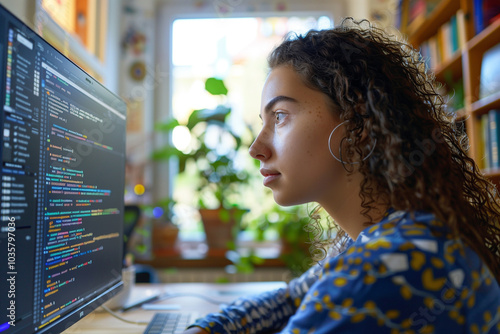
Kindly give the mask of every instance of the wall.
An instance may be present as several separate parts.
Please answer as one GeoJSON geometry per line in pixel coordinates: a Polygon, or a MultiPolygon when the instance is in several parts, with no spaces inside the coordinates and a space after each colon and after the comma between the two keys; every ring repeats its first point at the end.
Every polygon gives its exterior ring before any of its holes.
{"type": "Polygon", "coordinates": [[[35,12],[36,0],[0,0],[0,3],[14,14],[19,18],[26,24],[33,29],[35,20],[35,12]]]}
{"type": "Polygon", "coordinates": [[[155,1],[123,0],[117,13],[121,20],[119,39],[120,43],[119,54],[119,94],[127,103],[128,108],[127,119],[127,187],[126,201],[136,203],[147,203],[151,201],[153,185],[150,158],[152,153],[153,125],[154,98],[156,79],[161,76],[155,70],[156,5],[155,1]],[[136,188],[137,184],[141,188],[136,188]]]}

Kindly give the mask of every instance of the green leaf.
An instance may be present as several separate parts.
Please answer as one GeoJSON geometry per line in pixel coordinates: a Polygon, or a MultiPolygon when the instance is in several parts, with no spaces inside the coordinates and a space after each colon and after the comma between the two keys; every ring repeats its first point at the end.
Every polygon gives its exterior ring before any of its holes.
{"type": "Polygon", "coordinates": [[[260,257],[253,254],[251,256],[251,261],[254,265],[255,264],[259,265],[264,263],[265,261],[264,259],[260,257]]]}
{"type": "Polygon", "coordinates": [[[226,209],[221,209],[219,213],[219,218],[220,218],[222,222],[226,223],[229,222],[230,218],[230,214],[229,211],[225,210],[226,209]]]}
{"type": "Polygon", "coordinates": [[[172,119],[168,121],[163,123],[159,123],[155,125],[155,130],[158,131],[164,132],[168,132],[172,130],[176,127],[179,126],[179,123],[177,119],[172,119]]]}
{"type": "Polygon", "coordinates": [[[228,91],[223,81],[223,80],[215,78],[208,78],[205,83],[205,88],[210,94],[215,95],[227,95],[228,91]]]}
{"type": "Polygon", "coordinates": [[[226,277],[219,277],[217,278],[216,278],[215,282],[221,284],[229,283],[231,281],[226,277]]]}
{"type": "Polygon", "coordinates": [[[239,262],[236,266],[238,274],[239,273],[245,274],[249,274],[253,273],[254,269],[253,265],[250,263],[246,261],[244,261],[240,263],[239,262]]]}
{"type": "Polygon", "coordinates": [[[227,248],[230,250],[235,250],[236,248],[236,243],[233,241],[228,241],[226,244],[227,248]]]}
{"type": "Polygon", "coordinates": [[[213,124],[217,124],[222,127],[226,127],[225,121],[226,117],[231,113],[231,109],[220,105],[213,109],[204,109],[194,110],[191,114],[188,121],[187,125],[186,125],[189,130],[192,130],[198,123],[205,122],[213,124]]]}
{"type": "Polygon", "coordinates": [[[141,254],[145,254],[147,250],[147,247],[144,245],[137,245],[135,248],[138,253],[141,254]]]}
{"type": "Polygon", "coordinates": [[[180,151],[174,147],[170,146],[167,146],[163,148],[158,150],[157,150],[152,153],[152,159],[155,160],[164,160],[174,156],[182,157],[184,154],[180,151]]]}

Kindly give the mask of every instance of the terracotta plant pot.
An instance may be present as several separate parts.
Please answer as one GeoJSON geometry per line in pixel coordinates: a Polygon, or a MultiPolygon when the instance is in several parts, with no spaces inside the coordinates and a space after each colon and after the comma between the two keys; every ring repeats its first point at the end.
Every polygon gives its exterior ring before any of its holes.
{"type": "Polygon", "coordinates": [[[216,253],[224,253],[228,250],[234,248],[234,246],[239,229],[240,222],[242,217],[249,210],[234,208],[228,209],[221,208],[217,209],[201,209],[199,210],[202,220],[206,237],[206,241],[209,248],[209,253],[213,254],[216,253]]]}
{"type": "Polygon", "coordinates": [[[162,256],[169,255],[178,254],[178,250],[176,246],[178,236],[179,232],[179,228],[175,225],[169,222],[154,222],[152,232],[152,244],[153,252],[155,256],[162,256]]]}

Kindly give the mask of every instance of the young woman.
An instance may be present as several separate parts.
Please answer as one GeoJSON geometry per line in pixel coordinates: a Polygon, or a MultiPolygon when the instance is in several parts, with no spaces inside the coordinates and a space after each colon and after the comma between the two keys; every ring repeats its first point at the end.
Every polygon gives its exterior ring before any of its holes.
{"type": "Polygon", "coordinates": [[[332,30],[311,31],[305,36],[286,39],[269,57],[270,73],[263,89],[261,113],[263,128],[250,149],[250,155],[260,161],[264,185],[270,188],[277,203],[286,206],[316,201],[328,213],[340,228],[332,245],[342,248],[340,255],[327,257],[300,278],[291,282],[287,288],[239,300],[217,313],[198,320],[187,333],[255,333],[281,330],[286,333],[498,333],[500,329],[500,213],[499,198],[494,186],[480,174],[476,165],[467,155],[465,135],[446,110],[445,101],[436,91],[431,74],[427,73],[420,54],[365,22],[346,21],[332,30]]]}

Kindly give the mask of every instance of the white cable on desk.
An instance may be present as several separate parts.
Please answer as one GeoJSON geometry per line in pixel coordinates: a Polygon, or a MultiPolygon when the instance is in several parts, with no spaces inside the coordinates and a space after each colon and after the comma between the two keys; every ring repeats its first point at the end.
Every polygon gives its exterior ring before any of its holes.
{"type": "Polygon", "coordinates": [[[204,295],[196,293],[172,293],[174,294],[169,293],[165,293],[165,294],[161,296],[156,300],[151,303],[168,299],[183,297],[193,297],[202,299],[210,303],[218,305],[223,305],[227,304],[227,302],[213,299],[204,295]]]}
{"type": "MultiPolygon", "coordinates": [[[[195,297],[203,299],[211,303],[221,305],[225,304],[224,302],[215,300],[200,294],[190,293],[181,293],[177,294],[165,294],[153,302],[174,298],[185,297],[195,297]]],[[[124,322],[133,324],[142,325],[148,325],[151,321],[132,321],[124,318],[119,315],[107,307],[108,306],[100,305],[104,310],[114,317],[124,322]]]]}
{"type": "Polygon", "coordinates": [[[149,321],[134,321],[128,320],[120,316],[116,313],[107,307],[108,306],[101,305],[102,308],[109,313],[114,317],[118,319],[127,323],[135,324],[140,325],[145,325],[149,324],[149,321]]]}

